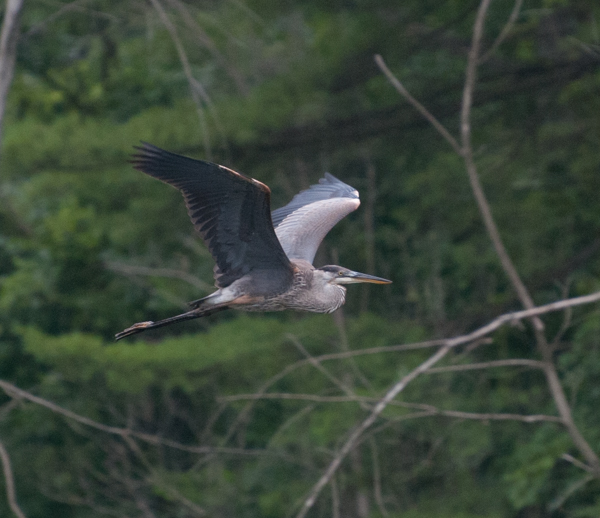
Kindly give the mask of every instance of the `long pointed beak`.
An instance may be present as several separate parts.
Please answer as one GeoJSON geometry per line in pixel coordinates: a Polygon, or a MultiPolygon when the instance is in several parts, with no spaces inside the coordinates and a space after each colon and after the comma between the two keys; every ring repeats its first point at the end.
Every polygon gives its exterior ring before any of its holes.
{"type": "Polygon", "coordinates": [[[344,276],[336,279],[336,283],[339,284],[367,283],[384,284],[389,284],[393,281],[360,272],[351,271],[344,276]]]}

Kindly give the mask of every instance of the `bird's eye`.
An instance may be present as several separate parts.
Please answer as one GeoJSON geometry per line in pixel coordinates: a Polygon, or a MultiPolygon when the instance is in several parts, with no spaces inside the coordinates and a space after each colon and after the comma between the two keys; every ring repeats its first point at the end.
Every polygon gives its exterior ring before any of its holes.
{"type": "Polygon", "coordinates": [[[338,271],[338,276],[343,276],[344,275],[343,271],[338,271]]]}

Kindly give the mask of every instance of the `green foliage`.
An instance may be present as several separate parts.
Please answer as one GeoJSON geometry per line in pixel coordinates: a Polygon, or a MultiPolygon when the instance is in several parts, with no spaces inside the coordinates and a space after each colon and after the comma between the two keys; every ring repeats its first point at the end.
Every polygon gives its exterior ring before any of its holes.
{"type": "MultiPolygon", "coordinates": [[[[0,197],[0,377],[96,422],[145,434],[127,439],[76,423],[33,403],[6,399],[0,415],[0,435],[12,458],[18,499],[28,517],[149,516],[148,509],[158,518],[199,516],[279,517],[291,515],[356,425],[366,417],[370,404],[432,353],[429,349],[358,354],[363,349],[409,343],[464,333],[519,305],[486,235],[461,159],[384,78],[372,60],[378,52],[407,87],[456,136],[465,62],[477,1],[244,2],[162,2],[175,26],[194,75],[205,90],[201,121],[173,41],[150,4],[102,0],[84,5],[26,2],[16,70],[3,126],[0,197]],[[361,190],[362,208],[333,229],[317,256],[317,264],[338,263],[394,279],[392,287],[349,288],[343,315],[223,314],[139,335],[139,339],[113,343],[113,334],[134,322],[168,317],[211,290],[213,260],[195,238],[178,192],[133,170],[127,162],[133,146],[144,140],[174,151],[206,158],[205,137],[214,159],[270,184],[275,207],[329,171],[361,190]],[[314,363],[305,357],[354,352],[314,363]],[[363,218],[369,212],[374,222],[373,234],[363,218]]],[[[597,65],[599,10],[592,2],[527,1],[510,34],[480,67],[472,117],[475,160],[503,240],[536,303],[594,291],[600,286],[598,176],[600,161],[600,76],[597,65]]],[[[432,408],[477,413],[557,414],[543,373],[537,369],[505,367],[426,375],[415,379],[387,409],[335,475],[340,516],[357,516],[358,501],[366,494],[369,516],[526,517],[570,518],[599,516],[600,483],[566,459],[582,460],[568,433],[560,424],[461,419],[421,412],[432,408]]],[[[554,358],[578,428],[595,452],[600,453],[600,314],[584,307],[574,310],[568,327],[560,314],[543,317],[549,338],[560,332],[554,358]]],[[[528,326],[499,329],[492,342],[455,351],[446,358],[449,366],[511,358],[540,359],[528,326]]],[[[511,13],[513,2],[494,0],[486,23],[483,47],[489,49],[511,13]]],[[[333,496],[325,490],[311,514],[331,517],[333,496]]],[[[0,490],[0,515],[10,513],[0,490]]]]}

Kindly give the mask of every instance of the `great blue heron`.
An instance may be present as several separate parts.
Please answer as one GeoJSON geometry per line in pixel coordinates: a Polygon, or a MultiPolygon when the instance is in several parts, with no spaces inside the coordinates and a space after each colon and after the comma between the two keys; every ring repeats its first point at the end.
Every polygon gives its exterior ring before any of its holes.
{"type": "Polygon", "coordinates": [[[205,242],[216,263],[214,274],[217,290],[208,296],[190,303],[191,311],[162,320],[137,323],[114,336],[116,340],[150,329],[200,317],[230,308],[252,311],[275,311],[291,309],[323,313],[333,312],[345,302],[345,284],[364,282],[386,284],[392,281],[337,266],[313,267],[312,262],[322,240],[335,224],[360,205],[358,191],[328,173],[316,184],[296,195],[289,204],[270,213],[270,190],[265,184],[220,165],[192,159],[143,143],[131,160],[135,168],[180,190],[195,228],[205,242]]]}

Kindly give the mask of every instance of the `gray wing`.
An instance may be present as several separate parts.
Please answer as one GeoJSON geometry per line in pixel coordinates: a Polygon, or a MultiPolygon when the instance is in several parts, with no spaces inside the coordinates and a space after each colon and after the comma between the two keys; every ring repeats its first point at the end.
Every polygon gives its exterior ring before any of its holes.
{"type": "Polygon", "coordinates": [[[285,252],[290,259],[303,259],[311,263],[321,242],[329,231],[344,217],[359,207],[360,203],[358,191],[327,172],[324,178],[320,179],[319,183],[296,195],[289,204],[272,212],[272,219],[276,234],[285,252]]]}
{"type": "Polygon", "coordinates": [[[291,282],[293,275],[292,267],[274,232],[270,217],[270,189],[260,182],[220,165],[193,159],[165,151],[144,142],[132,159],[132,163],[135,168],[180,190],[184,197],[190,218],[196,230],[204,240],[216,263],[215,277],[217,286],[223,288],[253,270],[268,270],[273,279],[279,279],[282,285],[291,282]]]}

